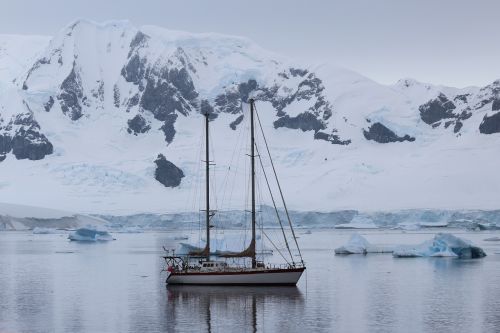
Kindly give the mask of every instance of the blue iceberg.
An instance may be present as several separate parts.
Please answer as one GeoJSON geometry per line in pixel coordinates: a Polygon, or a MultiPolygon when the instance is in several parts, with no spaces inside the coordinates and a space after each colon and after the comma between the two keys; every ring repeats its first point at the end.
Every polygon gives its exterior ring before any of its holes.
{"type": "Polygon", "coordinates": [[[398,258],[421,257],[453,257],[465,259],[486,257],[486,254],[481,247],[475,246],[469,241],[455,236],[451,234],[439,233],[435,235],[434,239],[427,241],[417,245],[401,245],[396,247],[393,252],[393,256],[398,258]]]}
{"type": "Polygon", "coordinates": [[[88,228],[81,228],[69,234],[68,238],[72,241],[91,242],[103,241],[107,241],[116,240],[106,231],[100,231],[92,228],[86,227],[88,228]]]}
{"type": "Polygon", "coordinates": [[[338,255],[356,254],[379,253],[393,253],[393,247],[385,245],[377,245],[369,243],[364,237],[354,232],[351,236],[348,242],[344,245],[335,249],[334,252],[338,255]]]}

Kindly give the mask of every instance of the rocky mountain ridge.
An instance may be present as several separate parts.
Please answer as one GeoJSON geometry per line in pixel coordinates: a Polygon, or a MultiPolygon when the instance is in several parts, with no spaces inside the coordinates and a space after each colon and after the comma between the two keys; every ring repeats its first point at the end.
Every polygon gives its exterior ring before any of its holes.
{"type": "MultiPolygon", "coordinates": [[[[148,162],[139,171],[165,187],[179,187],[194,174],[180,165],[185,156],[177,154],[177,146],[189,145],[185,133],[193,131],[193,121],[208,110],[217,133],[228,142],[245,122],[244,106],[251,95],[266,114],[265,119],[278,143],[283,132],[294,140],[297,146],[327,155],[331,152],[346,152],[358,149],[380,151],[374,146],[408,145],[408,149],[445,140],[447,145],[460,145],[463,140],[473,141],[482,136],[492,138],[491,145],[496,144],[500,131],[500,80],[481,88],[472,87],[461,89],[425,84],[406,78],[391,86],[384,86],[351,71],[325,66],[314,68],[295,63],[262,49],[248,39],[212,34],[194,34],[171,31],[149,26],[138,28],[125,21],[99,23],[79,19],[63,29],[43,47],[39,37],[30,54],[22,56],[27,65],[0,76],[0,161],[11,160],[53,161],[47,158],[62,160],[70,164],[105,160],[104,154],[125,160],[139,156],[148,162]],[[124,149],[128,145],[134,146],[138,153],[128,153],[124,149]],[[108,146],[114,147],[109,154],[97,152],[98,148],[105,152],[108,146]],[[70,156],[72,163],[63,159],[70,156]]],[[[12,48],[0,38],[0,64],[7,64],[20,50],[12,48]]]]}

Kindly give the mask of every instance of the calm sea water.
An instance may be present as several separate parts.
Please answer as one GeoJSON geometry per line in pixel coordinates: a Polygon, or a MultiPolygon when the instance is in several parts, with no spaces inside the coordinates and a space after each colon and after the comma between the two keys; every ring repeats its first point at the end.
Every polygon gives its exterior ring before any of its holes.
{"type": "MultiPolygon", "coordinates": [[[[300,240],[308,270],[296,288],[212,287],[165,287],[161,246],[173,247],[175,243],[170,233],[115,234],[117,241],[95,244],[81,244],[67,241],[67,235],[35,235],[23,232],[0,232],[0,332],[279,332],[433,332],[500,332],[500,253],[500,242],[483,242],[484,238],[500,234],[453,232],[459,236],[470,239],[485,249],[488,257],[478,260],[465,260],[434,258],[395,259],[389,254],[334,256],[332,250],[348,241],[350,231],[314,231],[309,235],[300,233],[300,240]]],[[[410,244],[432,238],[434,233],[360,231],[371,243],[410,244]]]]}

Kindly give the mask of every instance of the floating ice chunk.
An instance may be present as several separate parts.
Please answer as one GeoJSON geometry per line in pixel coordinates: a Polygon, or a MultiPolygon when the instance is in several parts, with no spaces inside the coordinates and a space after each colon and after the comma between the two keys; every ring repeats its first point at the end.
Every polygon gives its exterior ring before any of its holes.
{"type": "Polygon", "coordinates": [[[34,233],[32,234],[53,234],[58,232],[54,229],[41,227],[35,227],[32,232],[34,233]]]}
{"type": "Polygon", "coordinates": [[[423,228],[443,228],[448,226],[448,222],[418,222],[419,226],[423,228]]]}
{"type": "Polygon", "coordinates": [[[375,224],[370,222],[366,223],[358,222],[350,222],[352,223],[338,224],[333,227],[336,229],[376,229],[378,228],[375,224]]]}
{"type": "Polygon", "coordinates": [[[500,226],[495,223],[477,223],[477,226],[479,230],[499,230],[500,228],[500,226]]]}
{"type": "Polygon", "coordinates": [[[104,241],[109,241],[115,239],[106,231],[101,231],[91,228],[81,228],[69,234],[68,239],[75,241],[89,242],[104,241]]]}
{"type": "Polygon", "coordinates": [[[390,253],[393,251],[393,247],[390,246],[376,245],[369,243],[365,238],[360,235],[355,233],[351,235],[351,237],[346,245],[340,247],[335,249],[335,254],[357,254],[378,253],[390,253]]]}
{"type": "Polygon", "coordinates": [[[492,237],[484,239],[484,241],[500,241],[500,237],[492,237]]]}
{"type": "Polygon", "coordinates": [[[368,241],[363,237],[358,234],[352,234],[349,240],[346,245],[340,247],[335,249],[335,254],[366,254],[367,252],[367,247],[370,245],[368,241]]]}
{"type": "Polygon", "coordinates": [[[396,247],[393,252],[393,256],[402,258],[405,257],[448,257],[471,258],[480,258],[486,256],[485,252],[479,247],[475,246],[469,241],[455,236],[451,234],[439,233],[435,235],[433,240],[426,241],[420,244],[411,246],[403,245],[396,247]]]}

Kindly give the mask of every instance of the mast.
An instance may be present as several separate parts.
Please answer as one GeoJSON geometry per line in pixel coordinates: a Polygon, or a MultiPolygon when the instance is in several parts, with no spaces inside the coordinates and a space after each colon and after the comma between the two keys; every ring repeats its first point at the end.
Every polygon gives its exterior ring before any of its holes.
{"type": "MultiPolygon", "coordinates": [[[[256,219],[255,196],[255,148],[254,125],[254,99],[249,99],[250,105],[250,117],[251,139],[251,155],[250,153],[251,159],[251,207],[252,237],[250,245],[255,249],[256,229],[256,219]]],[[[256,268],[256,255],[254,250],[252,254],[252,268],[256,268]]]]}
{"type": "Polygon", "coordinates": [[[210,204],[209,187],[210,183],[209,182],[209,163],[210,165],[209,156],[209,115],[208,111],[204,114],[205,118],[205,132],[206,136],[205,140],[206,150],[205,154],[206,176],[206,247],[204,251],[206,251],[206,257],[208,261],[210,258],[210,204]]]}

